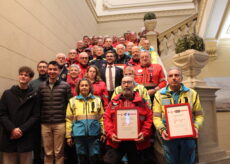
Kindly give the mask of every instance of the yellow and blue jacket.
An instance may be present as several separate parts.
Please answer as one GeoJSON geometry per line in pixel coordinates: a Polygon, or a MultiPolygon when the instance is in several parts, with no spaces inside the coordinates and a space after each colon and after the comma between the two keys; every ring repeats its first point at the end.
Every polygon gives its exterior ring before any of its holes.
{"type": "Polygon", "coordinates": [[[89,94],[89,96],[85,98],[81,95],[76,96],[71,98],[69,101],[66,112],[66,138],[76,137],[87,136],[99,136],[102,132],[103,134],[103,115],[104,111],[102,103],[99,97],[89,94]]]}
{"type": "MultiPolygon", "coordinates": [[[[147,90],[144,86],[139,84],[135,82],[134,92],[135,91],[139,92],[139,94],[145,101],[146,99],[146,101],[148,105],[149,109],[151,109],[151,105],[152,105],[150,97],[147,90]]],[[[111,99],[112,99],[119,94],[122,93],[123,90],[121,86],[117,86],[119,87],[116,87],[114,91],[111,99]]]]}
{"type": "Polygon", "coordinates": [[[158,91],[155,95],[153,108],[154,116],[153,121],[156,128],[160,133],[165,129],[166,129],[165,109],[164,107],[165,105],[174,104],[189,103],[192,114],[194,124],[195,128],[199,129],[203,122],[204,118],[203,114],[203,110],[201,106],[199,96],[196,91],[190,88],[185,87],[182,83],[181,86],[180,91],[176,92],[172,91],[169,86],[165,87],[158,91]]]}

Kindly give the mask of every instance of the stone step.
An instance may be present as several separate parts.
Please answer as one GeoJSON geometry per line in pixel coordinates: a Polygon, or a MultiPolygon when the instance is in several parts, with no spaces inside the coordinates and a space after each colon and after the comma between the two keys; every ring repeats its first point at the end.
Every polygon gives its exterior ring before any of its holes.
{"type": "Polygon", "coordinates": [[[228,156],[227,155],[227,154],[225,150],[218,149],[216,150],[210,151],[206,153],[200,154],[199,159],[200,162],[205,162],[214,161],[218,159],[222,159],[228,156]]]}
{"type": "Polygon", "coordinates": [[[230,151],[226,151],[227,154],[230,158],[230,151]]]}
{"type": "Polygon", "coordinates": [[[207,162],[207,164],[230,164],[230,157],[228,156],[225,157],[220,159],[219,159],[207,162]]]}

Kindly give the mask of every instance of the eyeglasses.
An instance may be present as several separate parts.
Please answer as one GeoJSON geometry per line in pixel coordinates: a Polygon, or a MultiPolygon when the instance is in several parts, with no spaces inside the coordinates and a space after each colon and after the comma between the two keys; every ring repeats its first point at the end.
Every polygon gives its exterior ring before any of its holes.
{"type": "Polygon", "coordinates": [[[139,57],[142,59],[146,58],[147,59],[151,57],[148,56],[143,56],[139,57]]]}
{"type": "Polygon", "coordinates": [[[122,84],[127,84],[125,83],[129,84],[132,84],[134,82],[132,81],[122,81],[122,84]]]}
{"type": "Polygon", "coordinates": [[[78,54],[75,52],[69,52],[69,54],[78,54]]]}
{"type": "Polygon", "coordinates": [[[131,76],[135,74],[132,73],[124,73],[124,76],[131,76]]]}

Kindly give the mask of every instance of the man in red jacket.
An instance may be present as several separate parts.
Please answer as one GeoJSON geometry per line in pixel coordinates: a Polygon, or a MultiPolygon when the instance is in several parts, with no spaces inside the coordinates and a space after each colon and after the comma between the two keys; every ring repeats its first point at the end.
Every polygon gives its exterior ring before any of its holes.
{"type": "Polygon", "coordinates": [[[78,77],[81,78],[83,78],[85,76],[88,66],[89,59],[89,55],[85,52],[83,52],[79,54],[79,61],[78,65],[80,69],[80,73],[78,77]]]}
{"type": "Polygon", "coordinates": [[[140,56],[140,64],[135,66],[134,68],[135,72],[135,81],[140,84],[144,85],[146,87],[151,98],[152,101],[154,97],[155,92],[166,86],[167,83],[165,79],[165,75],[161,65],[159,64],[151,64],[151,59],[150,55],[148,51],[141,51],[140,56]]]}
{"type": "Polygon", "coordinates": [[[116,164],[120,163],[122,156],[127,153],[128,159],[128,164],[140,164],[143,159],[144,152],[150,147],[150,141],[152,121],[153,116],[152,111],[148,109],[147,103],[144,99],[140,97],[139,93],[133,91],[134,87],[134,79],[129,76],[125,76],[122,80],[122,85],[123,92],[112,99],[104,115],[104,126],[105,132],[107,139],[108,150],[106,154],[104,159],[106,163],[116,164]],[[135,108],[138,110],[138,114],[139,132],[137,139],[134,139],[130,141],[126,141],[122,140],[117,136],[116,131],[116,113],[118,109],[127,108],[135,108]]]}

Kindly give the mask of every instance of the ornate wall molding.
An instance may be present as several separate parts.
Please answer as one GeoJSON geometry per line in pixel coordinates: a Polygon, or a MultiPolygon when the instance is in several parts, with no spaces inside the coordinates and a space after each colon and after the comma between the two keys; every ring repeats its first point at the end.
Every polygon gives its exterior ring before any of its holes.
{"type": "Polygon", "coordinates": [[[198,15],[196,27],[196,32],[199,32],[202,20],[203,20],[203,17],[205,12],[205,8],[207,4],[207,0],[197,0],[198,4],[197,2],[198,8],[198,15]]]}
{"type": "Polygon", "coordinates": [[[125,1],[118,1],[116,0],[115,3],[113,1],[109,0],[101,0],[103,1],[103,5],[106,6],[107,9],[115,9],[128,8],[133,7],[131,8],[140,7],[147,7],[151,6],[154,7],[163,8],[167,7],[168,8],[172,7],[176,7],[176,9],[182,9],[184,7],[188,7],[192,8],[194,7],[194,3],[193,0],[163,0],[159,1],[147,0],[143,1],[139,0],[125,1]]]}
{"type": "Polygon", "coordinates": [[[91,12],[93,15],[96,21],[97,21],[98,17],[97,19],[97,14],[95,9],[96,7],[95,1],[93,0],[86,0],[88,6],[91,11],[91,12]]]}
{"type": "Polygon", "coordinates": [[[121,7],[114,9],[112,9],[107,5],[103,2],[108,2],[106,1],[100,0],[103,1],[102,11],[97,11],[97,7],[96,0],[86,0],[87,3],[95,18],[98,23],[114,21],[128,20],[139,19],[143,19],[144,14],[149,11],[153,11],[155,12],[156,16],[159,18],[165,17],[182,16],[189,16],[195,13],[195,8],[193,7],[187,7],[182,8],[182,7],[176,9],[170,8],[168,10],[154,11],[155,10],[154,9],[150,4],[149,6],[145,4],[145,5],[134,7],[132,5],[130,6],[124,7],[125,9],[124,11],[121,7]]]}

